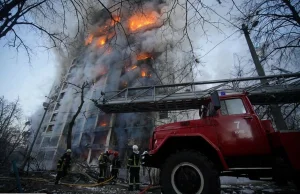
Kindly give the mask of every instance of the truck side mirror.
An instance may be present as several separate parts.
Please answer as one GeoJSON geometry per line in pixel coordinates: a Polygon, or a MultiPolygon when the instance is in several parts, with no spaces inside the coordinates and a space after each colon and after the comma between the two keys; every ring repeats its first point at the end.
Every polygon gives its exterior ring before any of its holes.
{"type": "Polygon", "coordinates": [[[217,91],[213,91],[215,92],[211,93],[211,101],[215,111],[219,110],[221,107],[220,99],[217,91]]]}
{"type": "Polygon", "coordinates": [[[214,107],[213,103],[210,103],[209,106],[208,111],[208,115],[211,116],[215,116],[217,112],[214,107]]]}

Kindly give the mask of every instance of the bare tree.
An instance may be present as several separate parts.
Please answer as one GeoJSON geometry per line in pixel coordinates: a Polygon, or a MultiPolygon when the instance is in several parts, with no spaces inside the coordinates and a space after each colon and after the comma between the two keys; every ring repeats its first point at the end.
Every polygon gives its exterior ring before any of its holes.
{"type": "Polygon", "coordinates": [[[17,100],[13,102],[9,102],[2,97],[0,99],[0,150],[1,154],[0,159],[0,163],[3,167],[7,165],[10,158],[15,151],[23,146],[24,146],[24,140],[25,140],[27,136],[26,137],[25,127],[29,124],[26,122],[23,128],[21,125],[21,122],[20,122],[22,114],[21,113],[21,109],[19,104],[19,100],[17,100]]]}
{"type": "Polygon", "coordinates": [[[75,121],[77,117],[80,113],[82,108],[85,101],[84,97],[85,93],[85,88],[86,90],[89,86],[89,83],[86,81],[81,84],[83,85],[78,85],[68,82],[67,83],[67,84],[72,85],[74,90],[76,91],[75,94],[80,94],[80,103],[77,109],[77,110],[74,115],[73,115],[71,120],[68,125],[67,136],[67,149],[71,149],[72,142],[72,134],[73,126],[75,125],[75,121]]]}
{"type": "Polygon", "coordinates": [[[244,23],[248,26],[250,26],[250,31],[255,42],[259,46],[261,59],[261,62],[268,63],[273,66],[275,62],[280,66],[287,66],[291,64],[295,58],[299,56],[300,48],[300,18],[299,14],[300,10],[300,2],[296,0],[274,0],[270,1],[258,0],[244,0],[242,4],[238,7],[234,0],[233,1],[235,6],[240,13],[238,20],[240,24],[244,23]]]}

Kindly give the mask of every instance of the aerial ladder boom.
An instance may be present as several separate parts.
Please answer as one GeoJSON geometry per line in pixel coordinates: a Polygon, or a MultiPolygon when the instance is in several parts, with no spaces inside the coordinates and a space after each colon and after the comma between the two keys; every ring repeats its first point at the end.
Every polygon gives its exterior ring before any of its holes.
{"type": "Polygon", "coordinates": [[[296,103],[300,102],[300,73],[294,73],[292,74],[287,74],[264,76],[239,78],[196,82],[149,86],[126,88],[120,91],[107,92],[98,100],[94,100],[97,107],[106,113],[148,112],[154,112],[180,110],[198,109],[205,99],[214,91],[218,91],[220,95],[225,95],[246,93],[253,105],[285,104],[292,103],[296,103]],[[267,80],[267,84],[263,84],[259,82],[261,80],[267,80]]]}

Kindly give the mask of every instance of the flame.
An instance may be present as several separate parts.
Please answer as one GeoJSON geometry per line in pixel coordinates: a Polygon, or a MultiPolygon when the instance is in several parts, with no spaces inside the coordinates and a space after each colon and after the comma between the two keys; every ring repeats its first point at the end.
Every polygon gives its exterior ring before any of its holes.
{"type": "Polygon", "coordinates": [[[147,75],[145,71],[142,71],[141,74],[142,77],[146,77],[146,75],[147,75]]]}
{"type": "Polygon", "coordinates": [[[97,41],[97,46],[102,47],[106,42],[106,38],[108,37],[104,36],[103,36],[99,37],[99,39],[97,41]]]}
{"type": "Polygon", "coordinates": [[[134,66],[130,69],[133,70],[137,68],[136,64],[135,66],[134,66]]]}
{"type": "Polygon", "coordinates": [[[86,39],[85,41],[85,45],[87,45],[91,44],[91,43],[93,40],[94,35],[92,34],[90,34],[86,39]]]}
{"type": "Polygon", "coordinates": [[[120,22],[120,20],[121,18],[118,16],[113,16],[113,19],[111,23],[111,26],[116,25],[114,24],[120,22]]]}
{"type": "Polygon", "coordinates": [[[151,58],[151,55],[148,53],[142,53],[137,55],[137,60],[143,60],[149,58],[151,58]]]}
{"type": "Polygon", "coordinates": [[[129,19],[129,28],[132,32],[133,31],[139,30],[139,29],[156,23],[157,19],[155,12],[151,12],[150,14],[146,15],[142,13],[134,15],[130,18],[129,19]]]}
{"type": "Polygon", "coordinates": [[[107,123],[102,123],[100,126],[104,127],[107,126],[107,123]]]}

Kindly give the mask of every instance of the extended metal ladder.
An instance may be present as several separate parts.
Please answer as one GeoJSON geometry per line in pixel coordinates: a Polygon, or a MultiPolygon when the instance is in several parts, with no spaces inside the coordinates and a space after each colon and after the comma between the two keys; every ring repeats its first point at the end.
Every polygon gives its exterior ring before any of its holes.
{"type": "Polygon", "coordinates": [[[269,76],[251,77],[207,81],[186,83],[163,85],[148,86],[131,88],[126,88],[120,91],[110,92],[102,96],[102,99],[94,100],[97,107],[106,113],[146,112],[161,111],[183,110],[190,109],[197,109],[209,95],[213,91],[217,90],[220,95],[240,94],[246,92],[253,105],[282,104],[300,102],[300,73],[295,73],[291,74],[273,75],[269,76]],[[268,81],[268,85],[263,85],[258,81],[264,79],[268,81]]]}

